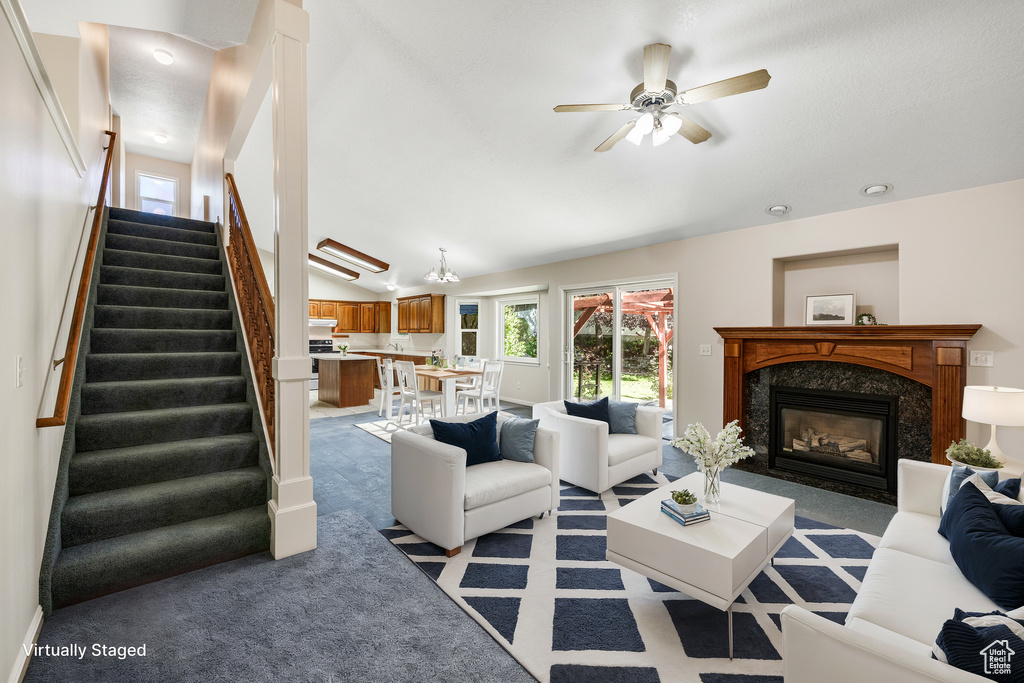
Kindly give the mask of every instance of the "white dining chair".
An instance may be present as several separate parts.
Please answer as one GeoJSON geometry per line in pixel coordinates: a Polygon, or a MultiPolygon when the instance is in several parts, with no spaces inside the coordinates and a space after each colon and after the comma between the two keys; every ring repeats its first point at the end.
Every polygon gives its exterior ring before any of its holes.
{"type": "Polygon", "coordinates": [[[401,392],[399,388],[395,386],[393,361],[390,359],[384,359],[376,358],[376,366],[378,374],[381,394],[380,405],[378,412],[378,416],[384,416],[386,412],[390,414],[389,406],[394,398],[401,398],[401,392]]]}
{"type": "Polygon", "coordinates": [[[468,413],[470,399],[474,402],[474,412],[485,412],[488,408],[486,403],[490,402],[492,410],[499,410],[499,396],[503,367],[503,361],[485,361],[483,365],[483,374],[477,377],[479,384],[474,388],[457,391],[456,396],[457,408],[462,407],[464,414],[468,413]]]}
{"type": "MultiPolygon", "coordinates": [[[[462,381],[456,381],[455,386],[455,391],[474,390],[479,388],[481,379],[481,375],[466,376],[462,381]]],[[[475,356],[464,356],[460,357],[463,362],[463,367],[469,369],[482,369],[483,365],[488,359],[475,356]]]]}
{"type": "Polygon", "coordinates": [[[438,417],[438,408],[442,403],[442,392],[430,390],[419,390],[414,363],[410,361],[396,361],[394,365],[399,381],[399,393],[401,397],[401,402],[399,408],[398,424],[402,423],[404,416],[404,409],[406,405],[410,405],[410,417],[414,420],[414,424],[420,424],[422,411],[424,403],[431,404],[432,416],[438,417]]]}

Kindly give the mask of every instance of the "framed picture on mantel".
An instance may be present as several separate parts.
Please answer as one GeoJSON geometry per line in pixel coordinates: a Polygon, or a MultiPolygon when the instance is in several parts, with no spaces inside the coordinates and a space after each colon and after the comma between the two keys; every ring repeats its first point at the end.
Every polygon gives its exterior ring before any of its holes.
{"type": "Polygon", "coordinates": [[[855,294],[850,294],[818,295],[806,296],[805,324],[810,326],[829,325],[855,325],[855,294]]]}

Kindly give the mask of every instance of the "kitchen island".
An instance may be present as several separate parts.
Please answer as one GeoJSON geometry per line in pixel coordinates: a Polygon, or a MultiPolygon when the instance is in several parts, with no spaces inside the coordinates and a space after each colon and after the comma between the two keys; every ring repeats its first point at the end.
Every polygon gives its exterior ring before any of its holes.
{"type": "Polygon", "coordinates": [[[328,353],[315,353],[310,356],[318,360],[319,374],[318,400],[340,408],[366,405],[374,399],[375,357],[369,355],[328,353]]]}

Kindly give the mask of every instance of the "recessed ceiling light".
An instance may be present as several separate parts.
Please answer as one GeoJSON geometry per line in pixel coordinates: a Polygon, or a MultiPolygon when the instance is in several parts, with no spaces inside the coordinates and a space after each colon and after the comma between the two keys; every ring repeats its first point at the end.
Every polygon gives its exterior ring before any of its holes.
{"type": "Polygon", "coordinates": [[[880,197],[892,191],[893,187],[891,184],[876,184],[878,183],[866,186],[860,190],[860,194],[869,197],[880,197]]]}
{"type": "Polygon", "coordinates": [[[779,205],[773,205],[766,208],[765,211],[767,214],[778,217],[785,215],[791,211],[791,207],[787,205],[777,204],[779,205]]]}
{"type": "Polygon", "coordinates": [[[159,63],[163,65],[169,65],[173,64],[174,60],[173,55],[169,52],[165,50],[161,49],[156,49],[153,54],[155,60],[159,63]]]}
{"type": "Polygon", "coordinates": [[[392,284],[387,284],[386,287],[388,291],[394,291],[398,288],[396,286],[392,284]]]}
{"type": "Polygon", "coordinates": [[[167,135],[160,133],[156,133],[153,137],[154,141],[160,144],[164,144],[168,142],[168,138],[167,135]]]}

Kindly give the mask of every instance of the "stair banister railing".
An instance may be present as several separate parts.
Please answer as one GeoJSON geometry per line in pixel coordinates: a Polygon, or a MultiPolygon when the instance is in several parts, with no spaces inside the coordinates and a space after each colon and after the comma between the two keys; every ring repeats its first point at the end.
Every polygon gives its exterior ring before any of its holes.
{"type": "Polygon", "coordinates": [[[229,210],[229,237],[227,249],[242,322],[252,363],[255,387],[259,395],[268,438],[268,449],[273,461],[274,453],[274,404],[275,390],[271,367],[275,349],[274,334],[275,317],[274,304],[233,176],[229,172],[226,176],[228,188],[229,210]]]}
{"type": "Polygon", "coordinates": [[[64,356],[54,362],[54,368],[63,362],[53,416],[36,419],[36,428],[55,426],[62,426],[66,424],[76,363],[95,257],[101,227],[107,187],[112,161],[116,132],[104,131],[109,137],[104,166],[97,199],[91,231],[80,280],[64,356]]]}

